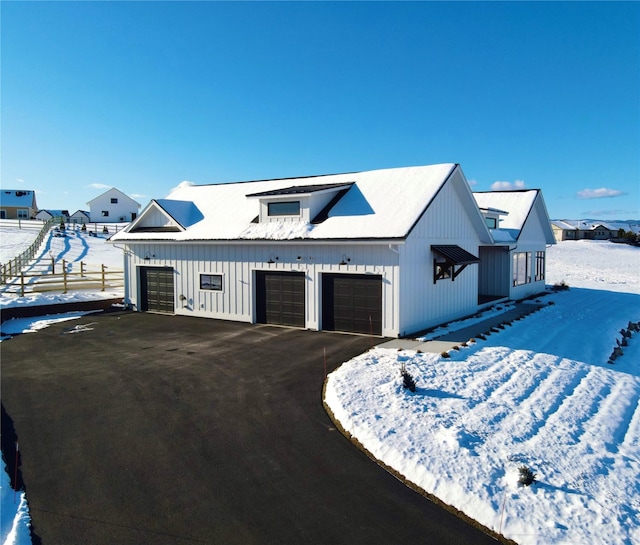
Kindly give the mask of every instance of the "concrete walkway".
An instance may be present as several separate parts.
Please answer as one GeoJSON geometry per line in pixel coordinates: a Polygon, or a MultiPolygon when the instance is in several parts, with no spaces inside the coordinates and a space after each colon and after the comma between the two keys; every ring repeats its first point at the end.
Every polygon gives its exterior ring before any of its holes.
{"type": "Polygon", "coordinates": [[[377,346],[383,348],[410,350],[433,353],[440,353],[448,351],[470,340],[488,332],[492,329],[509,322],[521,319],[547,305],[534,302],[520,302],[514,308],[503,313],[477,322],[471,325],[441,335],[430,341],[423,341],[412,339],[393,339],[377,346]]]}

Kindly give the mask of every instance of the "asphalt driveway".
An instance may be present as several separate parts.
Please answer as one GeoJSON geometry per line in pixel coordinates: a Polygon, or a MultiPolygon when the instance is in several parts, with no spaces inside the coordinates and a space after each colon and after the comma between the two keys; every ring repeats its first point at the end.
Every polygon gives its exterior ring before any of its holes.
{"type": "Polygon", "coordinates": [[[325,348],[328,371],[371,346],[371,338],[203,319],[135,313],[109,313],[64,323],[2,343],[2,403],[13,420],[22,456],[22,470],[35,533],[46,544],[251,544],[485,544],[497,542],[412,491],[367,458],[334,429],[321,404],[325,348]],[[72,332],[78,324],[88,325],[84,331],[72,332]]]}

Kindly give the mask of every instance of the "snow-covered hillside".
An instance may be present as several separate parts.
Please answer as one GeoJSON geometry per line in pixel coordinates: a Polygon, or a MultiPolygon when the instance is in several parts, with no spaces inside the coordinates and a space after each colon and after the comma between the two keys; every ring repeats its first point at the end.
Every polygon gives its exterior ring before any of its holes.
{"type": "Polygon", "coordinates": [[[496,333],[451,353],[451,357],[377,348],[346,363],[328,377],[325,400],[342,426],[376,457],[422,489],[497,532],[521,544],[554,545],[559,543],[625,545],[640,544],[640,333],[634,333],[622,355],[612,365],[606,362],[629,321],[640,322],[640,249],[606,242],[562,242],[548,250],[548,283],[565,281],[572,289],[540,299],[554,303],[496,333]],[[525,465],[538,475],[531,487],[518,486],[518,468],[525,465]],[[400,371],[402,364],[418,383],[416,393],[403,389],[400,371]]]}

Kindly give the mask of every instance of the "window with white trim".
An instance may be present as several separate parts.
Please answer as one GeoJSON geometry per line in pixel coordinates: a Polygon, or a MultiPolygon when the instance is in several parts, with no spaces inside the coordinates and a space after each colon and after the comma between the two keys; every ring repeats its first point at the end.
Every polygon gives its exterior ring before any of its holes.
{"type": "Polygon", "coordinates": [[[535,281],[540,281],[545,279],[545,257],[546,251],[537,251],[535,255],[535,281]]]}
{"type": "Polygon", "coordinates": [[[20,219],[29,219],[29,213],[28,209],[17,209],[17,218],[20,219]]]}
{"type": "Polygon", "coordinates": [[[105,210],[104,209],[101,213],[101,216],[104,217],[108,217],[109,215],[109,211],[105,210]]]}
{"type": "Polygon", "coordinates": [[[529,283],[531,282],[530,268],[531,252],[517,252],[513,254],[513,286],[517,286],[529,283]]]}
{"type": "Polygon", "coordinates": [[[267,210],[268,216],[300,216],[300,201],[280,201],[278,202],[269,202],[267,205],[267,210]]]}
{"type": "Polygon", "coordinates": [[[222,274],[200,274],[200,290],[218,291],[222,291],[223,287],[222,278],[223,278],[222,274]]]}

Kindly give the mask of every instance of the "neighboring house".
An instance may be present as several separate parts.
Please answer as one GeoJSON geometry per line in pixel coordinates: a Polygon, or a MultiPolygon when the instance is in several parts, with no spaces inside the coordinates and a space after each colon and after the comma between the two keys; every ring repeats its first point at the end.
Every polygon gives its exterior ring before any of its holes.
{"type": "Polygon", "coordinates": [[[559,220],[555,220],[551,222],[552,228],[556,241],[573,240],[578,240],[579,230],[577,227],[565,221],[559,220]]]}
{"type": "Polygon", "coordinates": [[[618,229],[610,226],[604,223],[596,223],[583,220],[574,221],[568,220],[555,220],[551,222],[554,235],[557,241],[570,240],[608,240],[618,238],[618,229]]]}
{"type": "Polygon", "coordinates": [[[84,224],[90,222],[90,215],[89,211],[78,210],[72,214],[69,219],[70,222],[76,224],[84,224]]]}
{"type": "Polygon", "coordinates": [[[37,208],[35,191],[31,190],[7,190],[0,190],[0,219],[34,219],[38,210],[37,208]]]}
{"type": "Polygon", "coordinates": [[[55,210],[47,209],[49,210],[41,209],[36,215],[36,219],[44,221],[47,221],[54,218],[62,218],[60,219],[68,223],[69,219],[69,214],[68,210],[55,210]]]}
{"type": "Polygon", "coordinates": [[[544,259],[546,245],[554,242],[540,191],[501,193],[500,206],[481,211],[468,184],[459,165],[443,164],[344,174],[199,186],[183,183],[165,199],[152,200],[132,223],[109,239],[124,249],[125,303],[142,310],[325,330],[363,333],[393,337],[405,336],[476,312],[491,301],[525,296],[544,291],[544,259]],[[490,228],[490,217],[497,220],[490,228]]]}
{"type": "Polygon", "coordinates": [[[103,223],[112,222],[129,222],[135,219],[141,206],[139,203],[116,188],[112,188],[88,202],[90,221],[103,223]]]}

